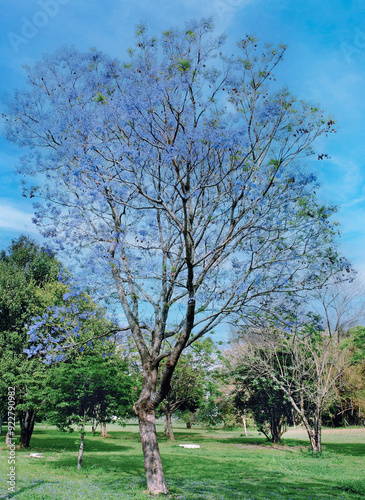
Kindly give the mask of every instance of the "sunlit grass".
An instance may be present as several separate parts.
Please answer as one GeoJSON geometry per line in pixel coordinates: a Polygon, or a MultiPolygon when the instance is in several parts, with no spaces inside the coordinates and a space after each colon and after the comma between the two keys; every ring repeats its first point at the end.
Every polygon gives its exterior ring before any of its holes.
{"type": "MultiPolygon", "coordinates": [[[[254,431],[249,432],[249,437],[244,437],[240,429],[228,431],[222,429],[210,430],[195,427],[189,430],[179,423],[175,423],[175,443],[171,443],[162,434],[163,428],[161,422],[158,426],[160,447],[169,488],[169,498],[184,500],[285,499],[349,499],[365,498],[365,429],[325,430],[323,434],[324,448],[323,455],[316,457],[311,455],[305,433],[302,429],[292,430],[286,434],[281,446],[271,446],[263,436],[254,431]],[[200,444],[200,449],[183,449],[177,445],[185,443],[200,444]]],[[[78,433],[65,434],[52,427],[37,425],[31,443],[31,451],[17,451],[17,494],[6,496],[6,478],[2,485],[2,498],[45,500],[52,499],[109,499],[146,500],[143,462],[137,424],[132,422],[125,427],[110,425],[108,429],[110,437],[103,440],[99,434],[93,436],[88,431],[85,441],[84,465],[81,472],[76,469],[78,442],[78,433]],[[29,452],[41,452],[44,458],[29,458],[29,452]]],[[[7,452],[2,435],[1,442],[1,475],[4,479],[8,471],[7,452]]]]}

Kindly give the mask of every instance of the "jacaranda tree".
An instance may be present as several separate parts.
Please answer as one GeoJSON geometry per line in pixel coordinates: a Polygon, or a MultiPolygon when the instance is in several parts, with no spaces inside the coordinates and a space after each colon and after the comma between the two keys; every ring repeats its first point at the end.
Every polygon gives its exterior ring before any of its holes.
{"type": "Polygon", "coordinates": [[[28,87],[9,100],[8,139],[30,149],[19,169],[22,175],[36,177],[28,192],[44,201],[36,202],[35,222],[58,248],[77,258],[87,280],[100,280],[105,291],[111,286],[117,294],[140,355],[143,368],[143,388],[134,408],[139,420],[148,489],[153,493],[166,493],[167,489],[156,437],[155,411],[170,389],[170,380],[183,349],[225,320],[246,322],[271,302],[295,297],[296,293],[316,287],[325,281],[329,274],[346,266],[334,250],[333,233],[329,219],[333,210],[318,203],[314,197],[315,176],[299,166],[298,159],[311,152],[311,146],[318,137],[333,131],[333,123],[317,107],[297,101],[287,90],[278,88],[272,72],[285,53],[285,47],[259,46],[253,38],[246,37],[238,43],[237,54],[228,58],[222,53],[224,37],[212,38],[212,21],[204,20],[162,33],[160,41],[149,36],[145,26],[138,27],[136,50],[131,50],[128,62],[122,63],[95,50],[84,52],[64,47],[27,69],[28,87]]]}

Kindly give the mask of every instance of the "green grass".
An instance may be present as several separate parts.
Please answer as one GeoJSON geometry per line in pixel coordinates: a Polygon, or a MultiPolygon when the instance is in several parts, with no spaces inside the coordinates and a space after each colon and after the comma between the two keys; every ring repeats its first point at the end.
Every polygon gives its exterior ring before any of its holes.
{"type": "MultiPolygon", "coordinates": [[[[242,437],[242,430],[226,431],[222,429],[210,430],[195,428],[188,430],[181,424],[175,423],[175,443],[170,443],[162,434],[162,424],[158,425],[160,448],[169,489],[169,498],[182,500],[291,499],[313,500],[328,499],[357,499],[365,497],[365,428],[325,430],[323,434],[324,452],[319,456],[311,456],[305,432],[301,429],[288,431],[281,446],[272,446],[256,432],[251,431],[249,437],[242,437]],[[177,445],[190,442],[200,444],[201,449],[183,449],[177,445]]],[[[68,499],[72,500],[85,499],[99,500],[104,499],[146,500],[143,462],[137,424],[131,423],[124,427],[110,425],[108,429],[110,437],[105,439],[87,433],[85,440],[84,466],[81,472],[76,469],[78,438],[77,433],[65,434],[52,427],[37,425],[31,443],[31,451],[16,450],[17,493],[7,495],[6,475],[9,471],[7,460],[8,451],[5,446],[3,435],[0,442],[1,452],[1,480],[0,498],[12,498],[24,500],[68,499]],[[29,452],[41,452],[44,458],[29,458],[29,452]]]]}

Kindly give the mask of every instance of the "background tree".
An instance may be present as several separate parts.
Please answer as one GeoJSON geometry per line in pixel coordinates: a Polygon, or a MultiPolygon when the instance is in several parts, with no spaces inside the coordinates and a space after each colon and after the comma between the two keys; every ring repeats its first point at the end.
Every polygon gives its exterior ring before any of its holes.
{"type": "Polygon", "coordinates": [[[322,319],[324,328],[329,336],[335,336],[340,343],[348,335],[350,330],[359,325],[363,324],[365,320],[365,288],[361,276],[351,281],[340,281],[334,277],[332,280],[315,293],[311,306],[322,319]]]}
{"type": "Polygon", "coordinates": [[[362,326],[357,326],[347,332],[345,343],[348,349],[349,361],[348,365],[342,377],[341,384],[338,388],[338,393],[336,403],[332,409],[335,416],[331,420],[327,417],[331,424],[344,425],[365,425],[365,354],[365,328],[362,326]]]}
{"type": "Polygon", "coordinates": [[[363,372],[362,363],[354,362],[351,352],[357,351],[356,342],[357,332],[362,330],[354,327],[364,324],[365,316],[365,292],[362,277],[358,276],[353,281],[340,281],[333,279],[314,295],[311,305],[320,316],[327,335],[336,339],[339,344],[344,342],[348,344],[347,352],[349,357],[346,368],[338,381],[337,394],[332,404],[326,409],[323,417],[326,425],[342,426],[350,423],[354,425],[359,424],[365,409],[364,403],[363,372]]]}
{"type": "Polygon", "coordinates": [[[84,447],[85,424],[94,419],[104,424],[114,416],[125,418],[131,415],[133,402],[135,395],[135,381],[130,375],[127,364],[115,353],[112,346],[103,344],[99,348],[103,353],[94,351],[89,348],[88,352],[71,357],[67,362],[61,364],[53,369],[52,375],[47,382],[47,401],[45,405],[45,414],[48,422],[56,425],[62,430],[68,430],[72,431],[74,426],[78,427],[80,431],[80,445],[78,457],[78,469],[82,467],[84,447]]]}
{"type": "Polygon", "coordinates": [[[235,349],[234,356],[238,370],[242,370],[247,373],[253,378],[269,378],[276,389],[283,392],[285,397],[291,404],[295,412],[303,423],[308,435],[313,453],[322,452],[321,435],[323,411],[335,398],[340,380],[348,364],[348,350],[344,344],[338,344],[337,340],[328,336],[325,332],[316,330],[313,324],[304,325],[292,333],[288,333],[274,328],[256,332],[245,338],[245,343],[235,349]]]}
{"type": "Polygon", "coordinates": [[[215,383],[215,378],[217,374],[217,361],[219,364],[220,353],[214,343],[209,337],[202,341],[198,341],[181,356],[179,364],[175,370],[171,382],[171,388],[165,399],[161,405],[161,411],[165,414],[165,432],[173,442],[174,438],[172,423],[172,415],[178,411],[180,415],[185,415],[193,413],[206,404],[213,393],[216,392],[215,383]]]}
{"type": "MultiPolygon", "coordinates": [[[[41,325],[55,342],[69,331],[74,333],[74,343],[79,343],[81,349],[90,342],[90,338],[106,334],[115,330],[115,326],[105,319],[103,310],[95,305],[87,294],[79,294],[72,291],[69,286],[58,280],[61,273],[61,264],[53,255],[26,237],[22,236],[18,239],[13,241],[8,251],[2,251],[0,259],[0,371],[2,375],[0,385],[2,399],[6,399],[8,386],[15,386],[16,398],[16,413],[20,423],[20,446],[29,447],[37,415],[42,413],[42,408],[48,396],[47,380],[52,377],[53,369],[50,365],[50,357],[43,345],[39,344],[36,349],[29,345],[29,340],[33,340],[37,337],[34,331],[41,325]],[[77,321],[73,320],[77,309],[77,321]],[[56,312],[59,317],[55,322],[56,312]]],[[[61,359],[65,355],[58,355],[57,359],[61,359]]]]}
{"type": "Polygon", "coordinates": [[[16,410],[20,425],[20,446],[28,448],[34,427],[36,416],[45,398],[45,382],[47,367],[37,359],[29,359],[24,350],[28,345],[27,331],[34,316],[45,313],[48,307],[54,304],[62,302],[62,297],[66,290],[64,285],[58,283],[58,275],[60,271],[60,263],[55,258],[34,242],[22,235],[11,243],[8,251],[2,251],[0,257],[0,389],[3,398],[7,398],[7,388],[11,386],[15,387],[16,397],[16,410]]]}
{"type": "Polygon", "coordinates": [[[236,407],[244,413],[249,411],[252,415],[258,429],[266,436],[268,440],[274,443],[279,443],[283,434],[287,431],[287,426],[293,425],[293,409],[291,404],[286,397],[284,392],[270,378],[251,374],[247,366],[238,366],[234,374],[234,379],[236,388],[234,392],[234,400],[236,407]]]}
{"type": "Polygon", "coordinates": [[[333,233],[329,219],[334,210],[318,203],[314,196],[315,176],[299,167],[297,159],[311,152],[312,143],[320,136],[334,131],[333,123],[317,107],[298,102],[286,91],[276,87],[273,71],[284,55],[285,46],[259,48],[254,38],[246,37],[239,42],[237,55],[228,59],[222,52],[224,37],[208,38],[213,29],[212,20],[204,20],[162,33],[160,52],[157,38],[150,38],[144,25],[137,28],[137,50],[130,50],[130,62],[120,63],[95,50],[83,54],[72,48],[62,48],[27,70],[29,89],[15,94],[6,117],[9,140],[32,149],[21,167],[22,174],[45,174],[47,182],[29,188],[33,196],[39,194],[46,203],[35,203],[35,220],[58,249],[66,251],[85,268],[87,280],[97,279],[108,295],[110,284],[116,293],[140,355],[143,369],[143,384],[140,396],[134,406],[139,422],[148,488],[152,493],[167,493],[167,488],[156,437],[155,410],[168,394],[174,370],[183,350],[226,319],[245,322],[287,292],[294,294],[323,284],[331,272],[348,268],[333,249],[333,233]]]}

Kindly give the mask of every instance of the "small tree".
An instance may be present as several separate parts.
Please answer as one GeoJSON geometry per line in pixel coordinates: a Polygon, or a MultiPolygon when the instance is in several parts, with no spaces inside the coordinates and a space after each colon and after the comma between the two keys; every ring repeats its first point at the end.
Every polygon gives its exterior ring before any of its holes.
{"type": "Polygon", "coordinates": [[[269,377],[253,376],[246,367],[238,367],[234,373],[234,377],[236,389],[234,392],[234,401],[236,406],[243,413],[250,411],[259,430],[266,436],[268,440],[274,443],[279,443],[283,434],[287,431],[287,426],[293,424],[293,415],[292,406],[286,397],[284,392],[269,377]]]}
{"type": "Polygon", "coordinates": [[[344,345],[339,345],[336,339],[331,338],[323,332],[318,332],[310,326],[304,327],[292,334],[277,330],[256,332],[235,350],[234,356],[237,368],[249,373],[251,378],[267,378],[274,384],[275,388],[281,391],[305,426],[313,453],[321,452],[322,448],[321,440],[322,418],[324,409],[335,398],[339,380],[343,374],[348,362],[348,354],[344,345]]]}
{"type": "Polygon", "coordinates": [[[102,283],[106,295],[112,286],[117,295],[140,355],[143,373],[143,387],[134,408],[138,416],[148,489],[155,494],[167,492],[155,428],[155,411],[169,392],[174,371],[183,350],[226,319],[247,321],[279,296],[311,289],[325,282],[330,274],[347,266],[333,250],[333,233],[329,218],[334,209],[318,204],[314,196],[315,176],[299,167],[297,159],[311,152],[312,143],[320,136],[334,131],[334,123],[315,106],[296,101],[287,90],[276,87],[273,71],[284,55],[285,46],[262,48],[252,36],[239,41],[237,55],[228,58],[222,54],[224,37],[208,38],[214,28],[210,19],[190,23],[182,30],[172,29],[161,34],[161,52],[157,39],[149,36],[145,26],[138,26],[136,51],[130,50],[130,61],[122,63],[94,50],[84,54],[72,48],[62,48],[27,70],[29,89],[23,92],[17,92],[6,117],[9,139],[32,150],[20,168],[22,175],[40,175],[42,185],[29,186],[27,193],[42,196],[46,204],[35,203],[35,220],[45,235],[73,258],[78,255],[87,280],[102,283]]]}
{"type": "Polygon", "coordinates": [[[82,466],[84,447],[85,424],[93,419],[98,419],[100,423],[105,423],[113,416],[124,418],[131,415],[134,393],[134,381],[129,375],[127,366],[120,358],[110,352],[110,346],[106,346],[108,351],[108,356],[98,353],[88,352],[56,367],[47,383],[47,392],[48,396],[45,411],[47,421],[58,426],[62,430],[73,430],[73,425],[80,429],[80,445],[77,464],[79,470],[82,466]]]}

